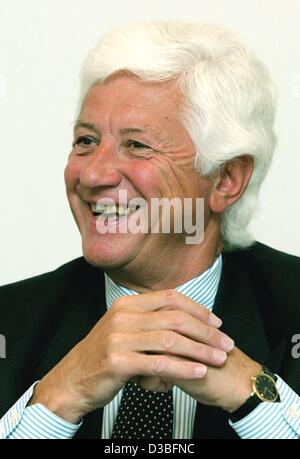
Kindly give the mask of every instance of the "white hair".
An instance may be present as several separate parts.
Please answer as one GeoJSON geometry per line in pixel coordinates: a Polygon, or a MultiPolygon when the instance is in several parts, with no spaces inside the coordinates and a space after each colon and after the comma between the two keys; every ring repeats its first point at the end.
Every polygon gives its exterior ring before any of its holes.
{"type": "Polygon", "coordinates": [[[81,85],[80,106],[86,93],[94,84],[102,82],[114,73],[125,71],[130,72],[145,81],[156,82],[175,80],[185,99],[186,105],[182,114],[182,120],[188,131],[196,150],[195,166],[203,176],[208,176],[216,171],[227,162],[239,156],[248,155],[254,158],[254,170],[247,188],[242,197],[234,204],[226,209],[222,217],[221,229],[225,250],[247,247],[253,243],[253,239],[247,228],[256,208],[260,186],[269,168],[276,143],[276,137],[273,129],[276,104],[276,91],[266,68],[262,63],[235,33],[222,27],[210,24],[189,23],[178,21],[153,21],[134,23],[119,27],[104,35],[95,48],[90,51],[81,71],[81,85]]]}

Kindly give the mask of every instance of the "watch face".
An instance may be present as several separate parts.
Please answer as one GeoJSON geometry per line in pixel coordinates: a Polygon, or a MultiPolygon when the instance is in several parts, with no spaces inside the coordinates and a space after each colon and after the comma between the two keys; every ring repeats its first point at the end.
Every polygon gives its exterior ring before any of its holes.
{"type": "Polygon", "coordinates": [[[255,381],[254,390],[257,396],[263,401],[274,401],[276,400],[278,396],[278,392],[275,384],[271,377],[267,375],[263,374],[264,375],[258,375],[255,379],[255,381]]]}

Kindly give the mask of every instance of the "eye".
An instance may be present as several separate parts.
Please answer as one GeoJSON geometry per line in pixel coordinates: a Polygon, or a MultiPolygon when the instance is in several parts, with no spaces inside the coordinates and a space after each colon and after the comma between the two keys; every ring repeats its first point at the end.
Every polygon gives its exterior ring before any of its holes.
{"type": "Polygon", "coordinates": [[[86,135],[84,136],[80,136],[74,140],[73,144],[72,145],[75,150],[79,153],[82,153],[90,150],[90,149],[95,147],[99,145],[99,140],[93,137],[93,136],[86,135]]]}
{"type": "Polygon", "coordinates": [[[130,140],[126,142],[126,146],[130,148],[141,149],[149,149],[150,147],[137,141],[131,140],[130,140]]]}

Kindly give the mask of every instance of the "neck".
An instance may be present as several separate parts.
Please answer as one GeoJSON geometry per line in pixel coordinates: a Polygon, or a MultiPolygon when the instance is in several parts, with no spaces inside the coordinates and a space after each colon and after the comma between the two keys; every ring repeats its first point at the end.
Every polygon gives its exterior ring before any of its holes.
{"type": "Polygon", "coordinates": [[[142,293],[149,291],[171,289],[175,288],[200,275],[212,266],[222,250],[222,245],[218,218],[211,218],[206,228],[203,241],[198,245],[189,245],[183,244],[181,250],[177,248],[172,250],[167,245],[162,249],[160,259],[148,257],[151,262],[150,266],[146,265],[144,260],[138,260],[133,264],[114,270],[106,271],[109,276],[116,282],[132,290],[142,293]]]}

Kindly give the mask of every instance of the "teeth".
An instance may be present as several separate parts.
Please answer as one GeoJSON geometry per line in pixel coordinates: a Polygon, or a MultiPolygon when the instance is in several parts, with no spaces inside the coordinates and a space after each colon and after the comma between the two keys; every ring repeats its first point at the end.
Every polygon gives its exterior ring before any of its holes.
{"type": "Polygon", "coordinates": [[[126,214],[126,210],[127,210],[125,207],[119,206],[117,210],[119,215],[120,216],[124,216],[126,214]]]}
{"type": "Polygon", "coordinates": [[[104,207],[104,212],[108,214],[116,214],[117,212],[117,206],[113,205],[107,205],[109,206],[104,206],[105,208],[104,207]]]}
{"type": "Polygon", "coordinates": [[[136,211],[138,209],[135,207],[130,207],[111,205],[104,205],[91,203],[91,208],[92,212],[96,213],[103,214],[106,216],[115,216],[116,214],[120,216],[129,215],[130,215],[136,211]]]}
{"type": "Polygon", "coordinates": [[[102,213],[104,211],[105,207],[104,205],[100,205],[92,203],[91,206],[92,211],[98,213],[102,213]]]}
{"type": "Polygon", "coordinates": [[[132,214],[138,209],[136,208],[126,208],[125,210],[125,214],[128,215],[132,214]]]}

